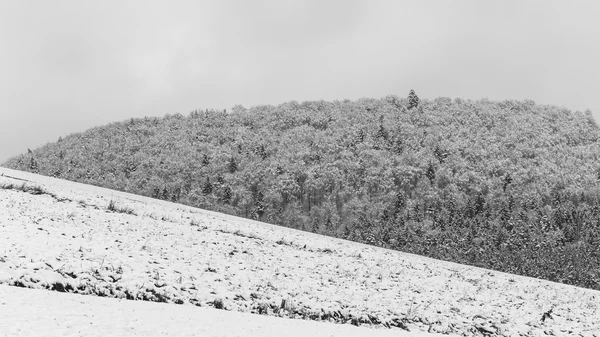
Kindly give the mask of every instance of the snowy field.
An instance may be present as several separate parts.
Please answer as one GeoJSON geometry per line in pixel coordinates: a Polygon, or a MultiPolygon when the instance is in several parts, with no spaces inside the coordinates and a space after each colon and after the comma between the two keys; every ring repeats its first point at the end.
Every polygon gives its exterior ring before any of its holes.
{"type": "Polygon", "coordinates": [[[13,187],[0,189],[0,336],[371,336],[435,336],[441,334],[472,336],[600,336],[600,292],[524,277],[501,273],[368,246],[111,190],[0,168],[0,186],[13,187]]]}

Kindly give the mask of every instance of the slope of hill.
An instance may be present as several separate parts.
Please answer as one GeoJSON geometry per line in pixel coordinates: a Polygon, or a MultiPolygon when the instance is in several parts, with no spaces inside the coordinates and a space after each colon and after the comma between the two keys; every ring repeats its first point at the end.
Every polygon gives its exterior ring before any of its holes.
{"type": "MultiPolygon", "coordinates": [[[[596,336],[600,328],[599,292],[592,290],[456,264],[333,238],[153,199],[33,174],[0,168],[0,240],[3,244],[0,253],[0,284],[114,298],[142,300],[179,304],[309,320],[350,324],[397,330],[398,335],[407,330],[464,335],[535,336],[542,334],[596,336]]],[[[191,309],[159,309],[166,315],[183,314],[182,322],[193,314],[191,309]]],[[[25,309],[15,308],[13,315],[36,312],[38,304],[48,303],[44,298],[25,309]]],[[[15,303],[14,296],[0,300],[0,311],[15,303]]],[[[35,324],[33,318],[10,316],[23,324],[35,324]]],[[[108,302],[89,301],[95,305],[110,309],[108,302]]],[[[40,322],[47,322],[49,313],[40,313],[40,322]]],[[[8,327],[17,335],[19,326],[12,324],[8,327]]],[[[106,331],[105,323],[96,321],[96,326],[106,331]]],[[[104,312],[96,316],[98,320],[112,314],[104,312]]],[[[364,329],[356,335],[370,335],[364,329]]],[[[155,313],[158,307],[146,307],[155,313]]],[[[119,320],[116,326],[128,326],[119,320]]],[[[32,331],[29,325],[21,331],[32,331]]],[[[0,287],[0,294],[9,292],[0,287]]]]}
{"type": "Polygon", "coordinates": [[[390,96],[384,98],[353,101],[286,103],[278,106],[236,107],[231,112],[195,111],[186,117],[178,114],[157,118],[134,119],[91,129],[68,137],[8,160],[4,166],[162,199],[327,235],[452,261],[592,288],[600,289],[600,200],[598,191],[600,142],[600,132],[590,113],[573,112],[560,108],[513,101],[496,102],[440,98],[413,106],[409,100],[390,96]]]}
{"type": "Polygon", "coordinates": [[[52,337],[56,336],[65,337],[102,337],[111,336],[128,337],[132,336],[147,337],[169,336],[184,337],[275,337],[286,336],[295,337],[312,336],[345,337],[439,337],[448,335],[433,334],[415,331],[410,332],[393,330],[372,329],[354,326],[302,320],[289,320],[276,317],[190,306],[167,305],[143,301],[131,301],[91,296],[84,296],[0,285],[0,312],[2,316],[0,327],[3,337],[52,337]]]}

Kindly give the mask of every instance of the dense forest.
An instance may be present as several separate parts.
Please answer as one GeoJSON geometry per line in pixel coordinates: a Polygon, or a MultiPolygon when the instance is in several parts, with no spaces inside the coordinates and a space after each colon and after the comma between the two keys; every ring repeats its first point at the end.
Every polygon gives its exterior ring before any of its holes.
{"type": "Polygon", "coordinates": [[[235,107],[230,111],[196,110],[187,115],[173,114],[158,118],[131,119],[73,134],[8,160],[3,166],[153,197],[327,235],[452,261],[591,288],[600,289],[600,131],[590,112],[574,112],[564,108],[536,104],[532,101],[478,101],[444,98],[421,100],[412,92],[406,99],[392,95],[379,99],[289,102],[275,106],[235,107]]]}

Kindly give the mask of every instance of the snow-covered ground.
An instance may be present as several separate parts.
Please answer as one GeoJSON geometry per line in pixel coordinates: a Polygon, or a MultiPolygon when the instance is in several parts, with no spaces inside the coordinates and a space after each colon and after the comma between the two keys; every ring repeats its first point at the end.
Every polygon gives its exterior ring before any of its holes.
{"type": "Polygon", "coordinates": [[[600,292],[524,277],[501,273],[368,246],[116,191],[0,168],[0,184],[38,186],[48,193],[0,188],[0,335],[19,336],[107,335],[174,336],[210,335],[223,336],[359,335],[364,336],[431,336],[437,333],[464,335],[538,336],[547,335],[600,336],[600,292]],[[108,210],[111,202],[121,211],[132,210],[132,214],[108,210]],[[130,301],[125,299],[165,302],[130,301]],[[5,286],[16,285],[30,289],[5,286]]]}
{"type": "Polygon", "coordinates": [[[191,306],[124,300],[92,296],[86,296],[20,288],[0,285],[0,336],[83,336],[87,337],[132,336],[152,337],[157,336],[168,336],[185,337],[189,336],[266,337],[299,336],[364,337],[432,337],[441,335],[422,332],[402,332],[311,321],[297,320],[191,306]]]}

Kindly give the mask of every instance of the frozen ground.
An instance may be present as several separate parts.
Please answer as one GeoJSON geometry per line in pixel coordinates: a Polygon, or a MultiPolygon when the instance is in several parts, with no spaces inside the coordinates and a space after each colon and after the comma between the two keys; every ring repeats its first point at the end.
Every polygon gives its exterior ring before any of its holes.
{"type": "Polygon", "coordinates": [[[88,337],[127,336],[141,336],[145,337],[166,336],[186,337],[190,336],[257,337],[312,336],[351,337],[355,336],[402,337],[432,337],[437,335],[420,332],[400,332],[392,330],[380,330],[344,325],[302,320],[296,320],[200,307],[126,300],[70,294],[0,285],[0,336],[84,336],[88,337]]]}
{"type": "Polygon", "coordinates": [[[462,335],[539,336],[545,335],[600,336],[600,292],[445,262],[312,234],[106,189],[0,168],[0,184],[39,186],[48,193],[32,190],[0,189],[0,285],[0,314],[0,335],[8,330],[10,336],[51,335],[137,335],[144,336],[165,335],[268,336],[311,335],[412,336],[417,332],[429,336],[426,332],[462,335]],[[131,210],[133,214],[108,210],[111,202],[120,210],[131,210]],[[145,300],[166,303],[152,303],[125,299],[145,300]],[[53,292],[32,289],[49,289],[53,292]]]}

